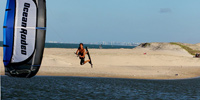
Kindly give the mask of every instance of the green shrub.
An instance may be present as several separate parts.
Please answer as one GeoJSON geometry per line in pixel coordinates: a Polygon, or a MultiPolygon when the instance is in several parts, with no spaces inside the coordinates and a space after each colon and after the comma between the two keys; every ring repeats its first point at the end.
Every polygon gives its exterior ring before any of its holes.
{"type": "Polygon", "coordinates": [[[149,44],[151,43],[142,43],[138,46],[144,47],[144,48],[151,45],[149,44]]]}

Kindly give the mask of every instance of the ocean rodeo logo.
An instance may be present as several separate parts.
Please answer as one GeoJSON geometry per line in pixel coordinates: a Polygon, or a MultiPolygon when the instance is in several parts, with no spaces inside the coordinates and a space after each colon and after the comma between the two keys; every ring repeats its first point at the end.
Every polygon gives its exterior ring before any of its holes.
{"type": "Polygon", "coordinates": [[[24,3],[24,6],[22,16],[22,20],[21,27],[24,27],[20,29],[22,30],[20,31],[21,35],[21,54],[26,55],[27,55],[26,46],[27,45],[29,44],[26,43],[27,29],[25,29],[27,26],[27,21],[28,13],[30,6],[30,4],[28,3],[24,3]]]}

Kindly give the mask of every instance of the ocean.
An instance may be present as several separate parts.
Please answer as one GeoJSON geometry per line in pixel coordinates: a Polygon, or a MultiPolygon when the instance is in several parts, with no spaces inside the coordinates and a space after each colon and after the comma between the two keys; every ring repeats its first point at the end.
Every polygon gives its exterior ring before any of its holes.
{"type": "Polygon", "coordinates": [[[36,76],[32,78],[16,78],[5,76],[1,76],[1,96],[2,100],[200,100],[200,78],[189,79],[171,80],[153,80],[131,79],[109,78],[82,77],[78,77],[50,76],[36,76]]]}
{"type": "MultiPolygon", "coordinates": [[[[79,44],[67,43],[45,43],[45,48],[78,48],[79,46],[79,44]]],[[[104,49],[121,49],[119,48],[130,49],[137,47],[135,46],[118,45],[102,45],[101,48],[104,49]]],[[[100,47],[100,45],[94,44],[84,44],[85,48],[87,45],[88,48],[92,48],[99,49],[100,47]]],[[[4,46],[3,45],[3,43],[1,40],[0,42],[0,47],[4,46]]]]}

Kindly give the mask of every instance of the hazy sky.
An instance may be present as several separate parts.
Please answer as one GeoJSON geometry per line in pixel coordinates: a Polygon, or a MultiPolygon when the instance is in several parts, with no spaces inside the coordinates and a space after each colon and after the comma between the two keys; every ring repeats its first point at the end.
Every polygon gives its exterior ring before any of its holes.
{"type": "MultiPolygon", "coordinates": [[[[177,42],[196,43],[200,43],[200,0],[47,0],[47,34],[46,41],[71,42],[95,42],[106,41],[110,42],[112,41],[123,42],[177,42]]],[[[0,41],[4,40],[3,39],[3,33],[2,29],[3,25],[4,13],[6,4],[6,0],[0,0],[0,25],[1,29],[0,34],[0,41]]]]}

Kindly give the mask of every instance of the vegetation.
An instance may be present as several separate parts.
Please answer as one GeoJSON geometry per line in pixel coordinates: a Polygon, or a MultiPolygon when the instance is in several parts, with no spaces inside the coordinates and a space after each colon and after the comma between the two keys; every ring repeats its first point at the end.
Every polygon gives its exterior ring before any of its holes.
{"type": "Polygon", "coordinates": [[[151,45],[149,44],[151,43],[142,43],[138,46],[144,47],[144,48],[151,45]]]}
{"type": "Polygon", "coordinates": [[[189,47],[184,45],[180,43],[174,42],[170,42],[170,44],[175,45],[177,45],[189,52],[191,55],[195,55],[196,53],[200,53],[200,50],[194,50],[189,47]]]}

